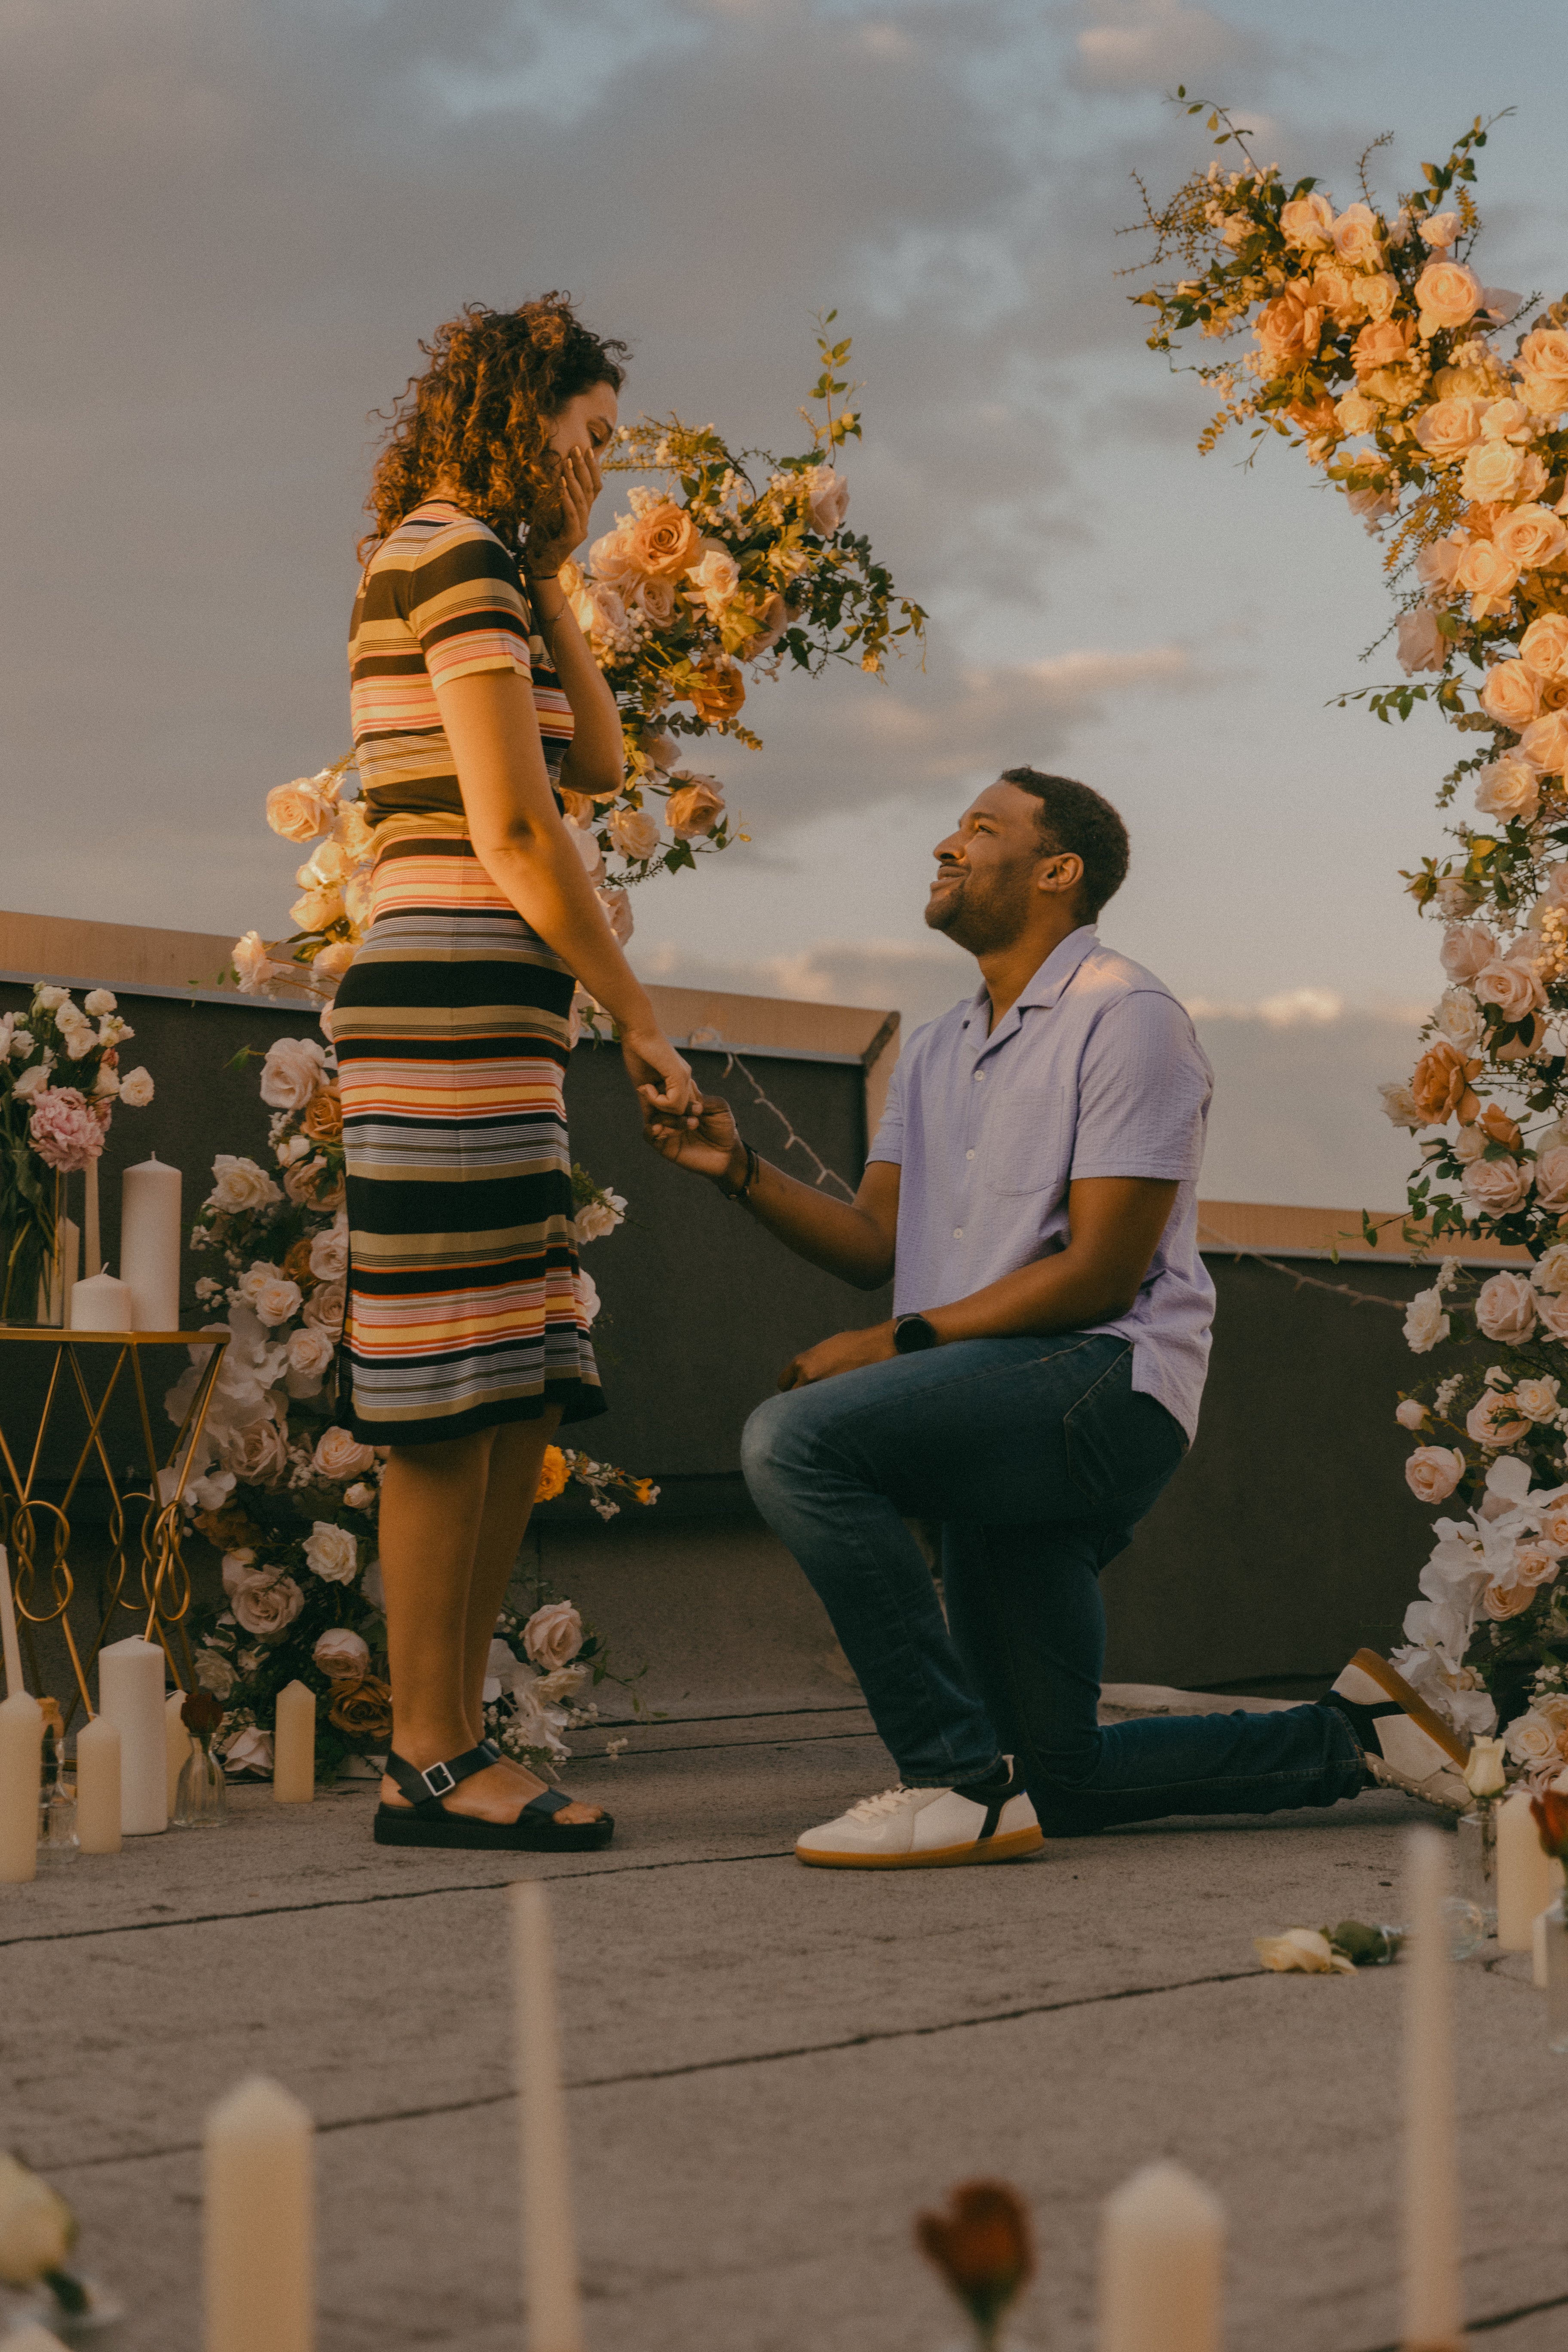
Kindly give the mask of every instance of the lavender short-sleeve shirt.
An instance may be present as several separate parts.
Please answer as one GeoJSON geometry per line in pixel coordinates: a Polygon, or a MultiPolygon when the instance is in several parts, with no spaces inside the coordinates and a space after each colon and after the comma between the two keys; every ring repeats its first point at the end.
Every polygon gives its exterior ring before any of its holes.
{"type": "Polygon", "coordinates": [[[1134,1390],[1153,1395],[1193,1436],[1206,1371],[1215,1291],[1197,1248],[1197,1182],[1214,1076],[1184,1007],[1154,975],[1101,944],[1089,925],[1061,941],[991,1034],[985,989],[913,1034],[895,1069],[884,1116],[868,1157],[901,1166],[895,1276],[894,1313],[931,1309],[960,1299],[1068,1244],[1068,1186],[1079,1177],[1136,1177],[1176,1181],[1177,1197],[1136,1301],[1124,1316],[1089,1328],[1132,1342],[1134,1390]]]}

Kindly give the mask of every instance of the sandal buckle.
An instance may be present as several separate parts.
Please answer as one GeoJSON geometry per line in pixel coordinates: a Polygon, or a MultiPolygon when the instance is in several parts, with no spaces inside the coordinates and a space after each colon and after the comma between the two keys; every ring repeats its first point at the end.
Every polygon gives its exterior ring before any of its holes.
{"type": "Polygon", "coordinates": [[[446,1762],[438,1762],[420,1774],[431,1798],[442,1798],[458,1784],[446,1762]]]}

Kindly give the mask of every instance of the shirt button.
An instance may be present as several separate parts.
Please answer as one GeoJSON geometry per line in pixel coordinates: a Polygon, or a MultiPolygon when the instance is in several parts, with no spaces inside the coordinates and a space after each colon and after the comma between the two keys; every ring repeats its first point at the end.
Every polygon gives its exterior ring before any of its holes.
{"type": "Polygon", "coordinates": [[[973,1160],[975,1156],[975,1152],[973,1148],[966,1150],[965,1156],[967,1160],[973,1160]]]}
{"type": "Polygon", "coordinates": [[[963,1230],[961,1226],[954,1229],[953,1238],[963,1238],[963,1230]]]}
{"type": "Polygon", "coordinates": [[[985,1073],[978,1069],[974,1074],[974,1082],[978,1083],[983,1082],[985,1073]]]}

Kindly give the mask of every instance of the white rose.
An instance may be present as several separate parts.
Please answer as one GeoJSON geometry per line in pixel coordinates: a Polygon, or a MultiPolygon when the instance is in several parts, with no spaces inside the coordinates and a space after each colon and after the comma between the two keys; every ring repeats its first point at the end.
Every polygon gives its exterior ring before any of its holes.
{"type": "Polygon", "coordinates": [[[375,1457],[373,1448],[359,1442],[344,1428],[334,1426],[326,1430],[317,1444],[312,1458],[313,1466],[321,1476],[335,1484],[360,1477],[373,1466],[375,1457]]]}
{"type": "Polygon", "coordinates": [[[312,1663],[332,1681],[363,1679],[368,1670],[370,1656],[368,1645],[359,1633],[348,1628],[339,1627],[328,1630],[320,1636],[312,1652],[312,1663]]]}
{"type": "Polygon", "coordinates": [[[87,1013],[96,1018],[115,1012],[117,1008],[117,999],[112,992],[100,988],[91,991],[84,999],[84,1008],[87,1013]]]}
{"type": "Polygon", "coordinates": [[[285,1036],[275,1041],[267,1053],[259,1082],[261,1098],[271,1108],[286,1110],[302,1110],[327,1077],[325,1049],[314,1039],[285,1036]]]}
{"type": "Polygon", "coordinates": [[[1396,1408],[1394,1416],[1399,1425],[1410,1432],[1418,1431],[1426,1425],[1429,1416],[1426,1407],[1417,1399],[1408,1398],[1401,1401],[1396,1408]]]}
{"type": "Polygon", "coordinates": [[[739,567],[727,549],[710,544],[709,551],[689,574],[690,584],[712,618],[717,618],[734,595],[741,583],[739,567]]]}
{"type": "Polygon", "coordinates": [[[253,1309],[261,1321],[271,1328],[288,1321],[299,1311],[302,1299],[301,1287],[274,1265],[259,1262],[253,1264],[237,1286],[239,1295],[253,1309]]]}
{"type": "Polygon", "coordinates": [[[305,1540],[304,1549],[307,1563],[313,1573],[329,1582],[347,1584],[353,1582],[358,1571],[358,1547],[356,1538],[349,1530],[332,1523],[317,1520],[313,1524],[311,1535],[305,1540]]]}
{"type": "Polygon", "coordinates": [[[287,1384],[289,1395],[298,1399],[311,1396],[319,1391],[334,1359],[335,1348],[331,1338],[318,1326],[306,1322],[290,1333],[287,1343],[288,1367],[287,1384]]]}
{"type": "Polygon", "coordinates": [[[274,1570],[245,1570],[229,1596],[229,1606],[240,1627],[259,1640],[283,1633],[300,1613],[304,1604],[304,1592],[293,1578],[274,1570]]]}
{"type": "Polygon", "coordinates": [[[1478,1160],[1466,1171],[1461,1192],[1474,1212],[1497,1219],[1510,1214],[1523,1205],[1531,1187],[1530,1167],[1511,1160],[1478,1160]]]}
{"type": "Polygon", "coordinates": [[[323,777],[301,778],[271,789],[267,795],[266,814],[270,828],[289,841],[302,843],[315,839],[333,822],[335,793],[330,789],[323,789],[323,777]]]}
{"type": "Polygon", "coordinates": [[[1568,1151],[1560,1145],[1539,1150],[1535,1165],[1535,1180],[1538,1202],[1542,1207],[1558,1213],[1568,1209],[1568,1151]]]}
{"type": "Polygon", "coordinates": [[[36,2285],[46,2273],[64,2268],[77,2234],[73,2210],[60,2195],[15,2156],[0,2152],[0,2283],[22,2291],[36,2285]]]}
{"type": "Polygon", "coordinates": [[[608,827],[614,845],[622,856],[629,860],[639,861],[652,857],[658,850],[660,835],[658,821],[648,811],[641,809],[617,808],[609,815],[608,827]]]}
{"type": "Polygon", "coordinates": [[[1483,1335],[1495,1341],[1510,1344],[1521,1344],[1530,1338],[1537,1320],[1537,1299],[1528,1279],[1522,1275],[1506,1271],[1490,1277],[1481,1287],[1475,1307],[1477,1323],[1483,1335]]]}
{"type": "Polygon", "coordinates": [[[1515,1387],[1515,1394],[1521,1411],[1534,1423],[1542,1424],[1554,1422],[1560,1410],[1559,1381],[1552,1377],[1544,1376],[1518,1381],[1515,1387]]]}
{"type": "Polygon", "coordinates": [[[375,1487],[363,1481],[358,1481],[346,1488],[343,1500],[348,1507],[362,1511],[367,1511],[376,1503],[377,1494],[375,1487]]]}
{"type": "Polygon", "coordinates": [[[606,1191],[603,1199],[586,1202],[577,1210],[574,1222],[575,1239],[579,1244],[608,1235],[624,1221],[627,1203],[625,1198],[611,1191],[606,1191]]]}
{"type": "Polygon", "coordinates": [[[629,894],[626,889],[601,887],[595,892],[617,942],[625,948],[633,934],[634,923],[629,894]]]}
{"type": "Polygon", "coordinates": [[[1430,605],[1423,604],[1400,615],[1397,627],[1397,658],[1407,676],[1422,671],[1441,671],[1447,667],[1451,646],[1440,629],[1436,614],[1430,605]]]}
{"type": "Polygon", "coordinates": [[[1353,1962],[1335,1952],[1321,1931],[1294,1927],[1277,1937],[1254,1937],[1254,1949],[1262,1967],[1275,1972],[1333,1973],[1354,1973],[1353,1962]]]}
{"type": "Polygon", "coordinates": [[[584,1634],[581,1614],[574,1605],[565,1601],[543,1606],[532,1614],[523,1628],[523,1644],[529,1657],[544,1673],[568,1664],[581,1649],[584,1634]]]}
{"type": "Polygon", "coordinates": [[[591,1329],[600,1312],[601,1303],[594,1278],[579,1266],[574,1277],[574,1293],[579,1314],[585,1328],[591,1329]]]}
{"type": "Polygon", "coordinates": [[[1498,944],[1494,933],[1483,924],[1454,923],[1447,929],[1440,950],[1440,958],[1445,972],[1451,981],[1461,983],[1472,981],[1497,955],[1498,944]]]}
{"type": "Polygon", "coordinates": [[[1555,1727],[1545,1717],[1532,1708],[1513,1721],[1504,1733],[1504,1743],[1512,1760],[1525,1769],[1554,1760],[1558,1753],[1558,1738],[1555,1727]]]}
{"type": "Polygon", "coordinates": [[[232,1773],[245,1771],[262,1777],[270,1775],[273,1766],[273,1736],[255,1725],[240,1727],[226,1742],[222,1751],[227,1770],[232,1773]]]}
{"type": "Polygon", "coordinates": [[[329,1333],[335,1341],[342,1334],[344,1319],[346,1301],[346,1286],[342,1279],[320,1283],[305,1303],[302,1315],[305,1321],[329,1333]]]}
{"type": "Polygon", "coordinates": [[[212,1167],[216,1183],[205,1204],[217,1212],[231,1213],[257,1210],[282,1200],[280,1190],[258,1164],[247,1158],[221,1154],[216,1157],[212,1167]]]}
{"type": "Polygon", "coordinates": [[[1545,1293],[1553,1294],[1568,1291],[1568,1244],[1557,1243],[1551,1245],[1532,1266],[1531,1278],[1536,1286],[1545,1293]]]}
{"type": "Polygon", "coordinates": [[[1482,1798],[1500,1794],[1506,1785],[1503,1740],[1496,1738],[1482,1738],[1474,1741],[1463,1774],[1466,1784],[1474,1797],[1482,1798]]]}
{"type": "Polygon", "coordinates": [[[341,1279],[346,1275],[349,1258],[349,1240],[346,1218],[340,1218],[329,1229],[318,1234],[311,1243],[309,1258],[310,1271],[318,1282],[341,1279]]]}
{"type": "Polygon", "coordinates": [[[820,461],[803,477],[806,491],[809,516],[812,528],[822,537],[830,538],[836,534],[844,521],[849,501],[848,485],[828,462],[820,461]]]}
{"type": "Polygon", "coordinates": [[[237,1677],[234,1665],[222,1651],[213,1648],[203,1648],[197,1654],[195,1664],[196,1678],[199,1685],[221,1700],[226,1700],[232,1693],[237,1677]]]}
{"type": "Polygon", "coordinates": [[[1384,1113],[1395,1125],[1414,1131],[1428,1123],[1408,1086],[1400,1082],[1381,1082],[1378,1090],[1384,1113]]]}
{"type": "Polygon", "coordinates": [[[1443,1311],[1441,1295],[1435,1287],[1419,1292],[1410,1302],[1404,1323],[1404,1335],[1412,1352],[1426,1353],[1449,1337],[1450,1319],[1443,1311]]]}
{"type": "Polygon", "coordinates": [[[124,1075],[120,1080],[119,1097],[128,1108],[142,1108],[151,1103],[154,1095],[154,1083],[145,1067],[139,1066],[124,1075]]]}
{"type": "Polygon", "coordinates": [[[1485,1022],[1473,994],[1467,989],[1453,986],[1444,992],[1436,1012],[1436,1027],[1462,1053],[1469,1055],[1479,1043],[1485,1033],[1485,1022]]]}
{"type": "Polygon", "coordinates": [[[1418,232],[1423,241],[1434,251],[1446,251],[1457,239],[1460,226],[1459,215],[1452,212],[1443,212],[1428,216],[1420,223],[1418,232]]]}
{"type": "Polygon", "coordinates": [[[592,824],[580,824],[569,820],[567,826],[568,835],[591,880],[597,882],[605,872],[604,856],[592,824]]]}
{"type": "Polygon", "coordinates": [[[236,1478],[248,1484],[269,1486],[276,1483],[287,1466],[287,1436],[269,1409],[242,1427],[218,1431],[216,1434],[216,1450],[223,1467],[236,1478]]]}
{"type": "Polygon", "coordinates": [[[1528,824],[1535,817],[1541,802],[1538,773],[1529,761],[1515,756],[1505,755],[1489,763],[1480,772],[1474,801],[1478,810],[1504,823],[1518,821],[1528,824]]]}
{"type": "Polygon", "coordinates": [[[68,991],[53,984],[40,984],[34,992],[33,1003],[36,1008],[53,1013],[68,1001],[68,991]]]}

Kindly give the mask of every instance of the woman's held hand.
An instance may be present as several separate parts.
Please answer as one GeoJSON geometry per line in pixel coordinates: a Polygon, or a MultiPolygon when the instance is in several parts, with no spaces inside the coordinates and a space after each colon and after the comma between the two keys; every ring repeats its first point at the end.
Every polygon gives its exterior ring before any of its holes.
{"type": "Polygon", "coordinates": [[[689,1066],[661,1031],[651,1029],[644,1031],[622,1030],[621,1047],[627,1073],[646,1108],[668,1120],[679,1120],[689,1128],[696,1125],[702,1110],[701,1096],[689,1066]]]}

